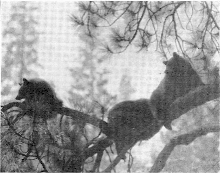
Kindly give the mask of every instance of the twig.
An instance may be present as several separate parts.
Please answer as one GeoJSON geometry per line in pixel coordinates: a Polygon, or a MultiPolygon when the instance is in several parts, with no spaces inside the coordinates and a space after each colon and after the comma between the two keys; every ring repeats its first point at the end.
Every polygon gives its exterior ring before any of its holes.
{"type": "Polygon", "coordinates": [[[211,12],[212,10],[213,1],[212,3],[211,1],[211,11],[209,8],[207,2],[205,2],[207,7],[207,11],[209,14],[209,15],[212,19],[215,24],[215,25],[218,29],[219,31],[220,28],[217,23],[211,12]]]}
{"type": "Polygon", "coordinates": [[[34,148],[36,153],[36,157],[39,161],[43,168],[45,172],[50,172],[52,171],[48,168],[46,166],[43,162],[39,155],[38,151],[35,145],[34,148]]]}
{"type": "Polygon", "coordinates": [[[91,171],[91,172],[95,172],[97,170],[98,173],[99,171],[99,169],[101,162],[103,154],[103,151],[99,152],[98,151],[97,155],[93,168],[91,171]]]}

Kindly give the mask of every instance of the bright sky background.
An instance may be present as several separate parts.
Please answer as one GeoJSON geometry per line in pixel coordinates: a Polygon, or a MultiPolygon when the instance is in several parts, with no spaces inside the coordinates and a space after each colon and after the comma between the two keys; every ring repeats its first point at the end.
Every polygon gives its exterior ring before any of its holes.
{"type": "MultiPolygon", "coordinates": [[[[64,92],[68,90],[70,85],[71,79],[68,72],[67,67],[73,67],[77,62],[78,52],[77,47],[79,46],[78,41],[76,29],[72,27],[72,23],[69,19],[70,14],[78,12],[74,3],[61,3],[57,2],[51,3],[41,2],[39,11],[41,15],[39,17],[40,26],[40,30],[44,32],[40,37],[39,47],[40,46],[39,52],[39,56],[42,63],[45,67],[45,70],[40,73],[40,77],[54,81],[55,85],[57,88],[61,96],[62,96],[64,92]]],[[[140,98],[149,97],[152,91],[156,88],[160,81],[163,76],[164,66],[162,63],[162,59],[158,58],[155,52],[142,52],[138,54],[134,51],[129,51],[129,50],[124,53],[119,55],[115,55],[109,58],[106,63],[111,71],[112,72],[109,76],[109,83],[108,87],[111,93],[117,94],[119,85],[123,72],[127,69],[132,78],[132,86],[136,89],[136,93],[132,94],[132,99],[136,99],[140,98]]]]}
{"type": "MultiPolygon", "coordinates": [[[[38,70],[40,77],[50,81],[53,81],[59,94],[62,98],[69,89],[71,81],[67,67],[73,67],[77,63],[78,53],[77,47],[79,47],[76,28],[73,28],[69,16],[73,13],[77,13],[77,8],[74,2],[69,3],[67,2],[38,2],[39,8],[37,18],[39,22],[39,30],[41,33],[39,43],[38,55],[40,61],[44,67],[44,70],[38,70]]],[[[131,48],[121,54],[112,56],[106,63],[112,73],[109,76],[109,83],[108,87],[110,92],[114,94],[118,94],[119,85],[122,75],[126,70],[132,78],[132,85],[137,92],[132,95],[132,99],[144,98],[148,98],[154,89],[156,88],[163,76],[163,72],[165,67],[162,62],[163,58],[158,55],[155,51],[142,52],[138,53],[131,48]]],[[[2,2],[2,8],[3,22],[8,20],[10,13],[10,5],[12,2],[2,2]]],[[[4,29],[4,22],[3,27],[4,29]]]]}

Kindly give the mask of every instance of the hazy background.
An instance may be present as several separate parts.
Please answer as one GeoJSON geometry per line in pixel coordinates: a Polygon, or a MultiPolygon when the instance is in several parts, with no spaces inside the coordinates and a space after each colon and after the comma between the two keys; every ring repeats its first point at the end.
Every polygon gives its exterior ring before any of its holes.
{"type": "MultiPolygon", "coordinates": [[[[18,84],[22,77],[32,78],[35,77],[43,78],[53,84],[58,95],[64,101],[65,105],[72,107],[74,104],[73,100],[81,102],[85,101],[89,101],[93,103],[97,101],[102,104],[107,108],[123,100],[145,98],[149,98],[152,92],[158,85],[164,75],[165,66],[162,63],[165,59],[158,54],[153,47],[146,51],[137,52],[135,48],[131,47],[123,53],[106,57],[106,61],[99,65],[94,66],[95,78],[100,70],[105,69],[110,72],[104,75],[105,80],[101,79],[101,84],[93,88],[94,83],[88,83],[93,79],[91,74],[86,71],[87,75],[83,76],[78,69],[82,64],[82,70],[87,70],[83,66],[86,62],[82,62],[83,58],[80,48],[87,49],[78,36],[80,31],[79,28],[73,27],[70,18],[71,14],[77,14],[78,10],[77,6],[75,2],[51,2],[37,1],[27,3],[37,9],[28,11],[37,22],[36,26],[31,29],[36,30],[38,38],[34,45],[35,50],[37,54],[38,66],[34,63],[27,67],[31,69],[20,75],[18,72],[21,66],[16,66],[19,59],[26,56],[11,53],[5,45],[17,39],[11,36],[6,37],[2,37],[2,57],[9,53],[9,58],[2,61],[2,104],[13,100],[19,88],[18,84]],[[91,92],[96,92],[95,96],[90,97],[91,92]],[[82,88],[85,93],[80,93],[82,88]],[[73,95],[72,91],[76,92],[73,95]]],[[[181,116],[174,125],[174,131],[168,131],[163,128],[159,133],[149,140],[138,143],[132,150],[134,161],[132,169],[134,171],[144,172],[151,166],[158,154],[170,138],[189,131],[207,123],[218,123],[218,112],[210,113],[213,107],[215,108],[216,104],[212,102],[191,111],[185,115],[181,116]]],[[[180,171],[186,172],[190,170],[207,172],[218,169],[218,156],[219,152],[218,145],[218,134],[210,134],[200,138],[188,146],[178,146],[169,158],[165,171],[180,171]]],[[[3,1],[1,4],[2,33],[9,28],[18,28],[17,24],[10,23],[11,15],[15,12],[12,7],[18,2],[3,1]]],[[[121,162],[117,167],[117,170],[121,168],[125,171],[128,164],[121,162]]],[[[13,29],[9,32],[14,33],[13,29]]],[[[28,61],[28,55],[25,60],[28,61]]],[[[87,64],[88,68],[92,67],[87,64]]]]}
{"type": "MultiPolygon", "coordinates": [[[[70,15],[73,13],[77,13],[77,7],[75,3],[62,2],[33,2],[38,8],[38,9],[35,15],[39,23],[36,27],[40,33],[37,49],[38,52],[39,62],[43,65],[44,69],[39,69],[37,70],[39,77],[51,81],[53,81],[57,91],[61,98],[65,98],[66,91],[69,90],[71,82],[71,77],[67,68],[68,67],[74,67],[77,63],[79,56],[78,48],[80,45],[77,35],[77,28],[73,28],[72,24],[70,20],[70,15]]],[[[108,76],[108,82],[107,87],[110,92],[119,96],[119,85],[123,74],[125,73],[130,76],[131,85],[135,92],[131,95],[131,99],[145,98],[149,98],[150,94],[156,88],[163,76],[165,67],[162,62],[164,59],[153,50],[147,52],[145,51],[139,53],[131,48],[130,49],[121,54],[111,56],[106,62],[106,66],[111,72],[108,76]]],[[[2,29],[4,29],[6,23],[9,19],[11,13],[10,9],[12,2],[2,2],[2,29]]]]}

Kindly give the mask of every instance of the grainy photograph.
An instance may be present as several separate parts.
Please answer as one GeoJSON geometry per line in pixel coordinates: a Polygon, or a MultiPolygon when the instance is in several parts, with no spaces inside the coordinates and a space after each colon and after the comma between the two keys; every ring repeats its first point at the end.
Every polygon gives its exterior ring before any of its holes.
{"type": "Polygon", "coordinates": [[[220,171],[219,160],[219,141],[220,79],[219,75],[220,55],[219,37],[220,21],[220,2],[216,1],[44,1],[9,1],[3,0],[1,4],[1,135],[0,172],[106,172],[111,173],[180,172],[189,173],[193,172],[216,173],[220,171]]]}

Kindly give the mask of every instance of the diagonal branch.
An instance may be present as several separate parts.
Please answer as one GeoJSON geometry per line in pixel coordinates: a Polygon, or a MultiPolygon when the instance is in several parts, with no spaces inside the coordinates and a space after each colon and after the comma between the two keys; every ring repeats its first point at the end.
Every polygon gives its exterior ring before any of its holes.
{"type": "Polygon", "coordinates": [[[101,172],[105,173],[109,173],[108,172],[110,173],[113,168],[118,164],[126,152],[135,145],[137,141],[136,140],[132,140],[134,141],[130,144],[124,147],[122,151],[120,153],[108,167],[103,171],[101,172]]]}
{"type": "Polygon", "coordinates": [[[220,28],[212,14],[212,8],[213,2],[211,2],[211,9],[209,8],[207,2],[205,2],[205,3],[207,7],[207,11],[209,14],[209,15],[212,19],[215,24],[215,25],[218,29],[219,31],[220,28]]]}
{"type": "Polygon", "coordinates": [[[173,102],[170,108],[170,114],[169,118],[172,120],[179,118],[182,115],[190,110],[207,102],[218,98],[220,97],[220,92],[219,83],[215,83],[211,85],[206,85],[202,87],[199,87],[194,90],[190,92],[184,96],[177,99],[173,102]]]}
{"type": "Polygon", "coordinates": [[[192,142],[197,138],[201,136],[205,135],[209,133],[215,132],[219,132],[220,131],[220,127],[219,126],[215,126],[213,127],[206,127],[200,128],[191,132],[187,134],[185,134],[175,137],[174,138],[170,140],[170,144],[169,142],[160,153],[158,156],[151,169],[150,172],[159,172],[163,169],[165,165],[167,160],[169,157],[171,153],[177,145],[188,145],[192,142]]]}
{"type": "Polygon", "coordinates": [[[85,150],[84,154],[84,158],[87,159],[89,157],[91,157],[95,154],[103,151],[113,143],[111,140],[107,139],[103,139],[103,140],[98,141],[95,145],[85,150]]]}

